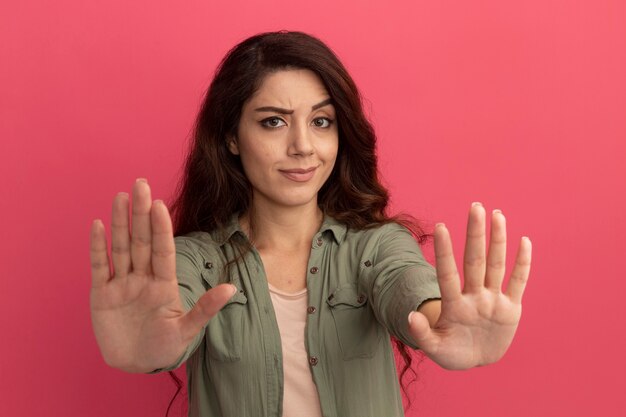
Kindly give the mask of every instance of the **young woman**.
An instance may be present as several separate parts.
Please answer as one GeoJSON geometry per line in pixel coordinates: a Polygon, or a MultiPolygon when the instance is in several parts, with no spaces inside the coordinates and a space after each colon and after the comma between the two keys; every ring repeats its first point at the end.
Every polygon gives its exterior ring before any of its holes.
{"type": "Polygon", "coordinates": [[[166,207],[161,200],[152,201],[148,183],[142,178],[134,184],[131,222],[129,227],[129,196],[122,192],[113,199],[111,273],[103,223],[96,219],[91,230],[92,291],[91,304],[93,328],[104,359],[111,366],[131,372],[160,372],[187,363],[190,416],[214,417],[305,416],[361,417],[402,416],[403,412],[390,335],[448,369],[465,369],[495,362],[503,356],[514,336],[521,314],[521,299],[530,269],[531,244],[523,237],[506,293],[501,290],[504,273],[506,241],[505,220],[501,211],[493,210],[490,246],[486,255],[484,207],[475,202],[470,209],[464,261],[464,285],[461,289],[449,235],[443,223],[434,228],[437,271],[427,263],[410,231],[419,229],[386,213],[388,194],[377,178],[374,131],[363,114],[358,89],[338,59],[320,40],[300,32],[282,32],[254,35],[231,50],[219,66],[197,119],[194,139],[173,211],[175,233],[166,207]]]}

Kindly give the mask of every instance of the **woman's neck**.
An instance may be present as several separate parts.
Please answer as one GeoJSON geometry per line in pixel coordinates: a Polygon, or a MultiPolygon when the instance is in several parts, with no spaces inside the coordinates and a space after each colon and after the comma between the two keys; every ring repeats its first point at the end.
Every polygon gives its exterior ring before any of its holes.
{"type": "Polygon", "coordinates": [[[253,204],[251,209],[241,216],[240,221],[242,229],[249,237],[253,245],[259,250],[274,250],[289,251],[304,247],[309,247],[314,235],[318,232],[323,220],[323,213],[314,201],[313,204],[295,207],[267,207],[263,204],[253,204]]]}

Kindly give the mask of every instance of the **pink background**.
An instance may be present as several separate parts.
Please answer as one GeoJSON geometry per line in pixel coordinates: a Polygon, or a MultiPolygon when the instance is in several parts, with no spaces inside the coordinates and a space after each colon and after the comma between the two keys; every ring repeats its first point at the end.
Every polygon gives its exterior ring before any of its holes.
{"type": "MultiPolygon", "coordinates": [[[[495,365],[463,372],[445,371],[426,361],[420,370],[421,380],[412,386],[414,403],[407,416],[625,416],[626,326],[624,259],[626,252],[626,3],[620,0],[436,1],[330,1],[300,2],[267,0],[257,5],[241,1],[42,1],[5,1],[0,4],[0,186],[1,204],[0,416],[163,416],[174,389],[167,375],[132,375],[108,368],[102,361],[91,332],[88,302],[89,285],[88,234],[92,219],[100,217],[109,228],[111,199],[119,191],[129,191],[136,176],[148,177],[155,198],[169,199],[176,183],[192,121],[218,60],[236,43],[257,32],[282,29],[301,30],[319,36],[337,52],[361,88],[380,139],[381,171],[394,196],[394,207],[430,222],[444,221],[451,230],[458,256],[462,254],[467,209],[472,201],[482,201],[489,210],[500,207],[508,218],[509,253],[514,255],[521,235],[528,235],[534,244],[534,261],[517,338],[504,359],[495,365]]],[[[432,260],[432,245],[424,249],[432,260]]]]}

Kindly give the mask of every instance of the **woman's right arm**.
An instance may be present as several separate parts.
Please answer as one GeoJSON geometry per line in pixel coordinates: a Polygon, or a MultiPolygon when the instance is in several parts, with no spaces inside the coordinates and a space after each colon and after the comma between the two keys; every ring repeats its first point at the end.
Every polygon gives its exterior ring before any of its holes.
{"type": "Polygon", "coordinates": [[[139,178],[133,186],[132,220],[129,227],[129,199],[127,193],[119,193],[113,200],[111,235],[111,256],[114,270],[110,270],[104,226],[100,220],[95,220],[91,227],[90,248],[92,283],[90,298],[92,324],[98,345],[105,361],[110,366],[130,372],[148,372],[171,365],[183,354],[186,348],[212,317],[220,310],[237,290],[230,284],[220,285],[206,292],[188,313],[181,304],[176,275],[176,255],[171,220],[166,206],[159,199],[152,202],[149,186],[145,180],[139,178]]]}

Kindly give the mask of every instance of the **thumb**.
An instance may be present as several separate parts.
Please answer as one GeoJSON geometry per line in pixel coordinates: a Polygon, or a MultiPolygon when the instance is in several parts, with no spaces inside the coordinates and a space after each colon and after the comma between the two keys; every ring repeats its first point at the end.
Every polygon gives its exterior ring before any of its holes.
{"type": "Polygon", "coordinates": [[[426,316],[418,311],[413,311],[408,315],[409,331],[414,341],[420,349],[426,353],[433,351],[437,343],[438,337],[432,330],[426,316]]]}
{"type": "Polygon", "coordinates": [[[209,320],[215,316],[219,311],[232,297],[237,291],[236,286],[229,284],[221,284],[212,289],[208,290],[203,296],[199,298],[194,307],[185,314],[181,319],[181,336],[185,339],[191,339],[196,336],[209,320]]]}

